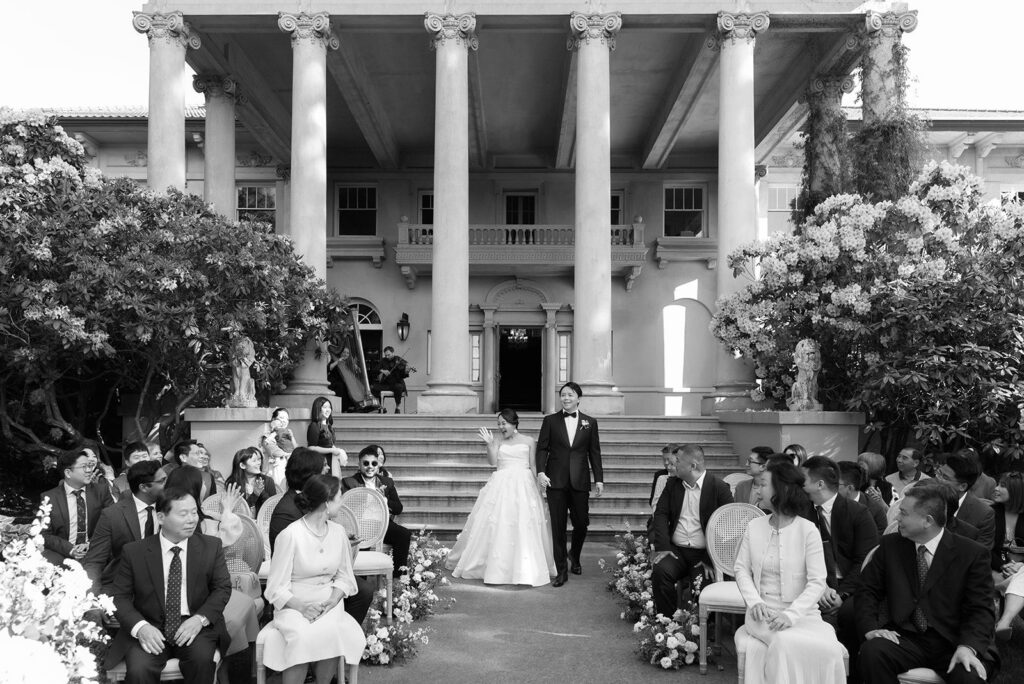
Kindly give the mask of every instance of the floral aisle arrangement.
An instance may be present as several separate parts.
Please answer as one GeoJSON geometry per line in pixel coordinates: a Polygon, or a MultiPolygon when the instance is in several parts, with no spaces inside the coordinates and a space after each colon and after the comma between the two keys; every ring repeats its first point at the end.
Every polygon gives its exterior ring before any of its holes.
{"type": "Polygon", "coordinates": [[[651,581],[652,567],[648,539],[643,535],[634,535],[628,527],[626,533],[616,536],[616,562],[613,567],[603,559],[599,560],[600,567],[613,575],[607,586],[626,607],[620,614],[621,619],[634,622],[633,631],[640,636],[637,652],[641,659],[665,669],[677,669],[696,662],[699,649],[697,641],[700,635],[696,603],[703,580],[702,574],[695,578],[688,603],[669,617],[655,612],[651,581]]]}
{"type": "Polygon", "coordinates": [[[364,624],[367,641],[362,660],[368,664],[388,665],[415,655],[419,646],[429,643],[429,628],[414,627],[414,623],[432,615],[439,609],[446,609],[454,603],[454,598],[438,596],[435,590],[438,586],[447,586],[449,581],[442,571],[450,549],[441,545],[432,533],[421,530],[411,539],[409,561],[393,588],[394,596],[393,622],[387,625],[385,610],[386,593],[382,590],[377,592],[364,624]]]}
{"type": "Polygon", "coordinates": [[[48,523],[51,504],[45,500],[27,533],[2,535],[5,543],[0,552],[0,652],[18,656],[0,658],[0,683],[66,682],[73,684],[95,683],[99,677],[95,655],[91,647],[106,641],[106,634],[100,625],[84,617],[87,611],[99,610],[109,613],[113,611],[112,601],[107,596],[96,596],[91,591],[91,582],[78,562],[66,561],[65,567],[52,565],[41,555],[42,531],[48,523]]]}

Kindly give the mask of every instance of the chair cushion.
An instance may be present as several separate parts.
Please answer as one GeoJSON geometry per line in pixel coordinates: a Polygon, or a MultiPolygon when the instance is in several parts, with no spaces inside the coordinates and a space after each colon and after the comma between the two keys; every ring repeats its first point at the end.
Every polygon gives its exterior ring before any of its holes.
{"type": "Polygon", "coordinates": [[[266,581],[269,576],[269,560],[265,560],[261,565],[258,572],[258,576],[261,581],[266,581]]]}
{"type": "Polygon", "coordinates": [[[353,565],[353,572],[357,575],[388,573],[393,572],[394,566],[392,557],[382,552],[372,551],[360,551],[357,556],[353,565]]]}
{"type": "Polygon", "coordinates": [[[914,668],[897,676],[898,681],[902,684],[944,684],[946,681],[933,670],[926,668],[914,668]]]}
{"type": "Polygon", "coordinates": [[[699,605],[715,611],[745,612],[746,607],[735,581],[723,581],[704,585],[701,589],[699,596],[699,605]]]}

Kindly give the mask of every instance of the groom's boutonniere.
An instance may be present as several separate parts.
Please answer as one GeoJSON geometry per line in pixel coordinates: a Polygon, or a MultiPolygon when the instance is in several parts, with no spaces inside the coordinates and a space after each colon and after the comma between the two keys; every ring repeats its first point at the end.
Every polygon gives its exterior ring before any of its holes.
{"type": "Polygon", "coordinates": [[[583,430],[587,429],[591,426],[590,425],[589,421],[585,419],[581,419],[579,423],[579,429],[583,430]]]}

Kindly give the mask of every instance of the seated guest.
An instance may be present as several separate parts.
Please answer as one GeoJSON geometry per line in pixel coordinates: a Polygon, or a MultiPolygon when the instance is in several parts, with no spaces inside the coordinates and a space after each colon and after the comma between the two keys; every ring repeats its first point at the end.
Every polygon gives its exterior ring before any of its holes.
{"type": "Polygon", "coordinates": [[[114,502],[108,489],[89,486],[97,465],[88,449],[79,449],[64,453],[57,462],[58,470],[63,473],[63,479],[58,486],[43,493],[42,498],[48,498],[52,508],[49,515],[49,522],[42,532],[44,543],[43,556],[53,564],[60,565],[69,558],[81,561],[87,553],[90,539],[98,523],[101,511],[114,502]]]}
{"type": "Polygon", "coordinates": [[[200,502],[218,491],[216,475],[204,469],[209,466],[209,456],[204,447],[194,440],[188,440],[176,444],[173,449],[171,462],[164,466],[165,472],[170,476],[174,470],[183,465],[188,465],[201,470],[203,479],[200,502]]]}
{"type": "Polygon", "coordinates": [[[916,448],[906,447],[899,452],[896,459],[897,472],[888,475],[884,478],[892,487],[894,501],[898,500],[906,486],[917,482],[923,479],[931,479],[919,469],[924,457],[922,452],[916,448]]]}
{"type": "Polygon", "coordinates": [[[669,478],[668,469],[668,454],[678,452],[681,446],[674,443],[670,443],[661,449],[664,468],[655,471],[652,481],[649,503],[651,511],[651,515],[648,518],[646,526],[649,540],[653,529],[653,514],[667,482],[669,478]]]}
{"type": "MultiPolygon", "coordinates": [[[[300,519],[303,515],[296,502],[296,497],[310,478],[321,473],[324,467],[323,455],[303,447],[296,447],[287,461],[285,472],[288,489],[279,501],[272,514],[268,534],[272,552],[275,550],[277,537],[286,528],[294,522],[300,519]]],[[[372,602],[374,589],[376,582],[366,577],[357,577],[358,594],[347,597],[344,608],[358,623],[362,623],[372,602]]]]}
{"type": "Polygon", "coordinates": [[[751,480],[744,480],[737,485],[734,495],[734,501],[741,503],[749,503],[753,504],[759,499],[753,485],[758,476],[766,470],[767,462],[774,452],[772,448],[765,446],[754,446],[747,458],[747,474],[751,476],[751,480]]]}
{"type": "Polygon", "coordinates": [[[678,606],[676,583],[681,580],[688,581],[693,574],[710,566],[705,531],[711,515],[722,505],[734,502],[728,484],[705,470],[703,449],[698,445],[686,445],[680,451],[668,454],[668,471],[671,476],[655,510],[653,535],[651,541],[655,549],[652,559],[652,589],[657,612],[667,616],[673,615],[678,606]]]}
{"type": "Polygon", "coordinates": [[[127,472],[130,467],[137,463],[150,460],[150,453],[148,447],[143,442],[135,441],[125,445],[123,452],[123,469],[120,475],[115,478],[112,484],[112,493],[115,499],[119,501],[123,497],[130,496],[132,492],[128,483],[127,472]]]}
{"type": "Polygon", "coordinates": [[[131,465],[126,472],[130,494],[119,499],[117,503],[104,509],[100,516],[87,552],[82,562],[96,593],[110,593],[109,586],[115,578],[123,547],[127,544],[153,535],[159,530],[155,506],[164,486],[167,475],[156,461],[144,460],[131,465]]]}
{"type": "Polygon", "coordinates": [[[1019,547],[1024,546],[1024,514],[1024,473],[1014,471],[1003,474],[993,492],[994,532],[994,541],[992,553],[992,568],[1000,572],[1008,562],[1024,560],[1016,551],[1016,557],[1011,557],[1010,547],[1019,547]]]}
{"type": "Polygon", "coordinates": [[[117,493],[114,489],[115,471],[103,449],[96,445],[81,448],[89,459],[89,463],[92,467],[92,475],[88,487],[96,490],[99,496],[104,497],[109,494],[113,501],[117,502],[117,493]]]}
{"type": "Polygon", "coordinates": [[[1001,584],[1005,592],[1002,612],[995,626],[995,635],[997,640],[1004,643],[1010,641],[1012,637],[1012,622],[1024,609],[1024,562],[1011,561],[1004,566],[1002,570],[1003,581],[1001,584]]]}
{"type": "Polygon", "coordinates": [[[264,471],[274,482],[277,487],[283,490],[285,486],[285,467],[288,457],[296,446],[296,440],[293,432],[289,427],[289,415],[287,410],[283,408],[275,408],[272,414],[269,430],[262,438],[261,445],[264,455],[264,471]]]}
{"type": "Polygon", "coordinates": [[[752,684],[784,682],[805,682],[845,684],[846,676],[842,649],[831,626],[823,622],[818,606],[826,586],[826,568],[821,538],[815,525],[800,515],[807,505],[803,473],[790,462],[772,464],[756,478],[755,489],[759,495],[759,505],[772,515],[751,520],[743,534],[735,565],[736,581],[747,608],[745,626],[751,637],[745,656],[745,683],[752,684]]]}
{"type": "Polygon", "coordinates": [[[261,472],[263,459],[261,451],[255,447],[248,447],[236,452],[233,458],[232,470],[225,485],[236,484],[242,492],[242,497],[248,506],[251,517],[255,518],[259,510],[267,499],[277,494],[277,489],[273,480],[261,472]]]}
{"type": "Polygon", "coordinates": [[[891,505],[892,499],[892,485],[884,477],[886,469],[886,461],[884,456],[875,452],[862,452],[858,457],[857,462],[863,464],[867,473],[867,482],[864,492],[867,496],[881,500],[887,506],[891,505]]]}
{"type": "Polygon", "coordinates": [[[970,490],[973,495],[982,500],[992,501],[997,484],[997,480],[985,472],[984,462],[982,462],[982,471],[979,476],[974,485],[970,490]]]}
{"type": "Polygon", "coordinates": [[[883,534],[887,524],[887,508],[881,500],[868,497],[862,492],[866,486],[866,473],[862,465],[849,461],[839,461],[838,465],[840,474],[840,481],[839,492],[842,496],[867,508],[875,524],[879,534],[883,534]]]}
{"type": "Polygon", "coordinates": [[[378,446],[373,445],[363,448],[359,455],[359,471],[341,481],[342,492],[359,487],[374,488],[387,498],[389,513],[389,520],[383,542],[392,546],[394,563],[394,577],[398,577],[402,574],[400,568],[407,566],[412,534],[411,531],[395,522],[394,518],[402,513],[403,507],[393,480],[379,472],[378,446]]]}
{"type": "Polygon", "coordinates": [[[168,658],[178,657],[185,682],[213,683],[215,674],[214,649],[225,653],[229,639],[222,615],[232,588],[220,540],[203,534],[195,534],[199,520],[198,504],[187,490],[167,488],[157,502],[158,534],[124,545],[122,559],[112,587],[119,629],[106,655],[106,668],[125,660],[128,682],[156,683],[168,658]],[[162,579],[162,585],[153,583],[162,579]]]}
{"type": "Polygon", "coordinates": [[[991,506],[981,501],[969,492],[981,471],[980,461],[973,449],[961,449],[948,456],[945,463],[936,470],[936,477],[953,485],[960,497],[957,518],[977,527],[980,533],[979,542],[991,551],[994,546],[995,515],[991,506]]]}
{"type": "MultiPolygon", "coordinates": [[[[960,502],[960,493],[952,484],[932,479],[924,482],[940,489],[946,497],[947,507],[946,511],[947,519],[945,529],[949,531],[980,543],[979,538],[980,533],[978,529],[969,523],[956,517],[960,502]]],[[[891,532],[898,532],[898,520],[897,525],[891,532]]],[[[904,496],[910,488],[904,488],[904,496]]]]}
{"type": "Polygon", "coordinates": [[[331,476],[316,475],[309,478],[294,500],[304,515],[292,523],[279,534],[270,565],[265,598],[275,606],[274,624],[284,640],[268,640],[264,653],[264,665],[281,672],[284,684],[301,684],[305,679],[309,663],[313,663],[317,684],[329,684],[336,671],[339,655],[350,665],[358,664],[367,641],[359,623],[343,609],[343,598],[358,593],[345,529],[330,520],[342,506],[339,480],[331,476]]]}
{"type": "Polygon", "coordinates": [[[801,467],[808,458],[808,454],[805,448],[799,444],[792,444],[784,448],[782,453],[783,453],[792,458],[794,466],[801,467]]]}
{"type": "Polygon", "coordinates": [[[914,668],[925,667],[939,672],[947,683],[982,682],[994,677],[998,657],[993,646],[994,613],[989,551],[980,544],[944,530],[947,504],[940,489],[927,485],[918,485],[906,491],[900,502],[899,533],[882,537],[879,547],[863,571],[862,589],[855,597],[858,629],[865,639],[858,656],[859,669],[864,681],[874,684],[897,684],[899,674],[914,668]],[[879,612],[883,600],[888,610],[879,612]]]}

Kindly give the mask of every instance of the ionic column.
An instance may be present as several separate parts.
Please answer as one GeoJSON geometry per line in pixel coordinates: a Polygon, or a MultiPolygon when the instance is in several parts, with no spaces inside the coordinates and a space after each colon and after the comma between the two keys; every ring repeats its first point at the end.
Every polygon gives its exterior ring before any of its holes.
{"type": "Polygon", "coordinates": [[[622,25],[620,13],[587,15],[575,12],[570,15],[571,36],[568,43],[569,49],[577,51],[577,111],[575,181],[574,319],[572,377],[584,390],[584,407],[587,412],[598,414],[620,414],[624,412],[624,396],[613,389],[611,332],[612,324],[610,205],[610,52],[615,46],[615,37],[622,25]]]}
{"type": "MultiPolygon", "coordinates": [[[[718,156],[718,220],[716,285],[719,298],[738,290],[743,283],[736,280],[728,263],[728,255],[743,244],[753,241],[757,235],[757,193],[755,177],[754,48],[756,35],[769,27],[768,13],[736,14],[720,12],[717,21],[720,43],[720,74],[718,156]]],[[[749,402],[749,391],[753,386],[753,372],[749,365],[733,358],[731,352],[720,345],[716,367],[716,391],[702,401],[702,412],[707,413],[715,409],[733,408],[736,402],[749,402]]]]}
{"type": "Polygon", "coordinates": [[[862,104],[864,126],[888,119],[902,104],[902,96],[896,76],[896,62],[893,51],[900,42],[903,34],[914,30],[917,25],[917,11],[885,13],[869,11],[865,14],[865,32],[867,39],[867,47],[862,60],[862,104]]]}
{"type": "Polygon", "coordinates": [[[434,216],[431,321],[434,355],[428,389],[418,398],[419,413],[465,414],[478,412],[478,397],[469,387],[469,211],[469,139],[468,50],[477,48],[475,14],[443,15],[427,13],[423,21],[436,54],[434,164],[434,216]]]}
{"type": "Polygon", "coordinates": [[[483,339],[482,361],[483,405],[483,413],[494,413],[496,406],[495,377],[497,370],[496,366],[495,347],[496,324],[494,318],[497,305],[481,305],[484,315],[482,335],[483,339]]]}
{"type": "MultiPolygon", "coordinates": [[[[545,413],[553,413],[559,409],[559,402],[556,394],[558,389],[559,356],[557,322],[557,313],[561,307],[561,303],[545,303],[541,304],[546,314],[545,333],[545,346],[543,384],[543,397],[542,408],[545,413]]],[[[588,394],[588,403],[590,398],[588,394]]]]}
{"type": "Polygon", "coordinates": [[[808,118],[807,140],[805,150],[808,161],[808,186],[812,200],[815,204],[826,197],[848,191],[845,154],[846,138],[845,116],[841,104],[843,94],[852,92],[854,84],[851,76],[823,76],[812,79],[806,95],[810,114],[808,118]]]}
{"type": "Polygon", "coordinates": [[[214,75],[194,75],[193,88],[205,96],[204,191],[204,201],[213,205],[217,212],[230,219],[235,219],[237,204],[237,196],[235,184],[236,155],[235,118],[235,106],[238,96],[236,83],[230,78],[214,75]]]}
{"type": "MultiPolygon", "coordinates": [[[[338,39],[331,33],[329,14],[323,12],[310,15],[279,13],[278,28],[290,35],[293,52],[292,93],[291,162],[290,166],[289,231],[295,250],[320,278],[326,280],[327,174],[326,51],[339,48],[338,39]]],[[[303,397],[328,393],[326,378],[326,361],[316,359],[310,347],[296,369],[285,395],[303,397]]]]}
{"type": "Polygon", "coordinates": [[[147,183],[150,188],[161,193],[172,187],[184,191],[186,176],[185,136],[185,87],[183,77],[185,66],[185,52],[187,48],[197,49],[202,45],[199,37],[191,32],[181,13],[176,11],[164,14],[133,12],[133,26],[136,31],[147,35],[150,52],[147,152],[148,156],[147,183]]]}

